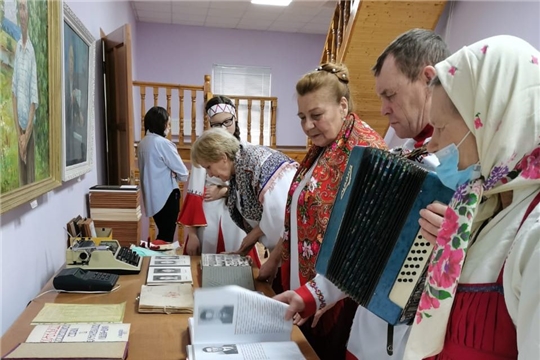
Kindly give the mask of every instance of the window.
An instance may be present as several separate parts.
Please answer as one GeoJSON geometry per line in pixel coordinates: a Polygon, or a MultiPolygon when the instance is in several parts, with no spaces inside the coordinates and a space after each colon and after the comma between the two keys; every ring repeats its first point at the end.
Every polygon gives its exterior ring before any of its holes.
{"type": "MultiPolygon", "coordinates": [[[[267,97],[271,96],[271,69],[267,67],[224,65],[214,64],[212,72],[212,92],[215,94],[247,96],[262,96],[267,97]]],[[[259,144],[260,130],[260,105],[259,101],[253,101],[251,111],[251,142],[255,144],[259,144]]],[[[237,109],[238,117],[242,140],[247,140],[247,127],[248,111],[247,100],[241,100],[237,109]]],[[[264,145],[270,145],[270,116],[271,104],[266,101],[264,109],[264,145]]]]}

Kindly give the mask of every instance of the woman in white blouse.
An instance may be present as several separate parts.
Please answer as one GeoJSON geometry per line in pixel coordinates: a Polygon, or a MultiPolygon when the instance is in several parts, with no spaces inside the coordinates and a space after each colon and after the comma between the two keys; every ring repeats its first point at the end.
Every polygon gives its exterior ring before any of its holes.
{"type": "Polygon", "coordinates": [[[146,114],[144,120],[145,136],[138,145],[138,164],[140,172],[140,181],[143,194],[143,201],[146,215],[153,218],[158,230],[157,239],[173,243],[179,209],[180,192],[177,181],[187,181],[188,171],[179,155],[176,145],[166,138],[170,130],[170,120],[169,115],[163,107],[154,106],[146,114]]]}

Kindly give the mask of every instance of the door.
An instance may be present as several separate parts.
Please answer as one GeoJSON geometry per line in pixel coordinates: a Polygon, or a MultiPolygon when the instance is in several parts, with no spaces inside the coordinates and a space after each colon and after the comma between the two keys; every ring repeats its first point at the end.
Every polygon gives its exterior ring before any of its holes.
{"type": "Polygon", "coordinates": [[[132,88],[132,70],[131,37],[130,25],[126,24],[107,35],[101,30],[103,61],[105,105],[106,137],[106,150],[107,184],[112,185],[133,184],[135,170],[134,125],[132,88]]]}

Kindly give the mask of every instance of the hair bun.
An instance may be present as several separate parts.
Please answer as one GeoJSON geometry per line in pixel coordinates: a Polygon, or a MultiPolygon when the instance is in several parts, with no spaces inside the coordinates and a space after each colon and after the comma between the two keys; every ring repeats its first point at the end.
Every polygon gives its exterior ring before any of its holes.
{"type": "Polygon", "coordinates": [[[316,71],[324,71],[335,75],[338,79],[340,81],[346,84],[348,84],[349,80],[348,69],[344,64],[329,63],[325,63],[317,67],[316,71]]]}

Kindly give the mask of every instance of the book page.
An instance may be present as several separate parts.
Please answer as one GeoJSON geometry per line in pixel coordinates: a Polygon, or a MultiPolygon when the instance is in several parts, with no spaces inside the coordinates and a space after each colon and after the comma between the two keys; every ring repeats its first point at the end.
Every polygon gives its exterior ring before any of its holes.
{"type": "Polygon", "coordinates": [[[56,343],[61,342],[111,342],[122,341],[127,342],[129,336],[130,324],[93,324],[84,323],[80,324],[67,324],[45,325],[36,325],[25,342],[40,342],[45,343],[52,342],[56,343]]]}
{"type": "Polygon", "coordinates": [[[241,344],[230,344],[224,343],[204,345],[192,345],[195,360],[218,360],[216,359],[228,360],[301,360],[305,359],[296,343],[289,341],[283,342],[269,342],[241,344]]]}
{"type": "Polygon", "coordinates": [[[218,340],[223,342],[244,343],[267,341],[286,341],[291,339],[292,325],[292,320],[286,321],[284,319],[288,305],[258,293],[233,285],[221,287],[196,289],[194,295],[195,302],[194,315],[194,332],[192,342],[195,344],[214,343],[218,340]]]}
{"type": "Polygon", "coordinates": [[[121,323],[124,316],[126,302],[118,304],[72,304],[50,303],[46,303],[41,310],[33,320],[31,324],[34,325],[38,324],[67,323],[121,323]]]}

